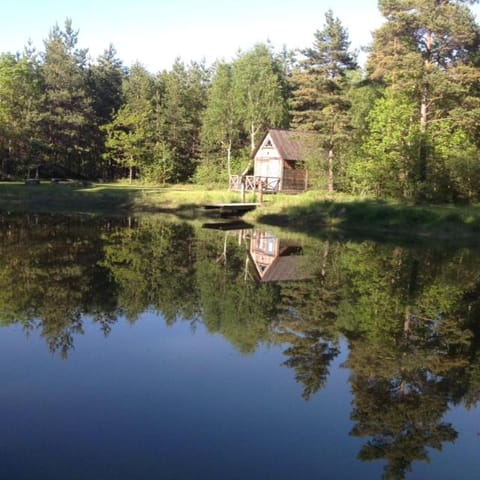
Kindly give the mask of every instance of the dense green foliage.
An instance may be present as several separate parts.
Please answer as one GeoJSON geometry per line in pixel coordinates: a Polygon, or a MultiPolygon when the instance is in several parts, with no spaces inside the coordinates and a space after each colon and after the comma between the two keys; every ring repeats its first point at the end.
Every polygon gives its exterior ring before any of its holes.
{"type": "Polygon", "coordinates": [[[478,143],[480,66],[478,62],[479,29],[468,6],[472,1],[431,0],[397,1],[379,1],[379,8],[386,21],[375,33],[367,68],[368,78],[382,84],[384,91],[369,115],[370,133],[364,156],[374,166],[369,188],[381,190],[383,194],[391,193],[420,199],[441,200],[470,200],[478,198],[478,143]],[[387,182],[398,182],[398,192],[393,192],[387,182]],[[377,176],[376,163],[381,165],[381,173],[377,176]],[[385,169],[393,171],[385,176],[385,169]]]}
{"type": "Polygon", "coordinates": [[[63,30],[55,25],[45,41],[43,53],[27,47],[22,54],[0,54],[0,176],[22,177],[35,174],[45,177],[112,179],[127,177],[161,184],[191,181],[226,185],[228,176],[248,170],[251,153],[267,128],[288,128],[317,132],[306,156],[310,184],[327,190],[422,201],[473,202],[480,198],[480,58],[478,54],[480,30],[468,6],[477,0],[379,0],[379,10],[386,20],[374,33],[364,71],[356,63],[356,52],[351,51],[348,33],[330,9],[326,12],[324,25],[314,33],[313,45],[296,52],[275,52],[269,44],[258,44],[247,51],[238,53],[231,61],[219,61],[211,66],[194,62],[188,65],[177,59],[171,69],[154,74],[138,64],[125,68],[111,45],[95,62],[89,59],[87,50],[77,49],[78,33],[67,19],[63,30]]]}

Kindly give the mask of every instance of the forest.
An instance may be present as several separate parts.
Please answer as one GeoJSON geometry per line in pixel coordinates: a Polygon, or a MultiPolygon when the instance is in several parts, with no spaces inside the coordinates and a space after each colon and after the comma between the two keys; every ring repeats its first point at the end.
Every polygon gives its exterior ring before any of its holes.
{"type": "Polygon", "coordinates": [[[347,31],[332,11],[326,11],[323,24],[312,35],[312,44],[299,51],[276,51],[269,43],[259,43],[247,51],[239,51],[231,61],[219,60],[210,66],[201,61],[187,64],[178,58],[170,69],[153,74],[140,64],[125,66],[111,44],[99,58],[92,60],[87,50],[78,48],[79,33],[69,19],[51,29],[40,52],[28,44],[21,53],[0,54],[0,180],[25,178],[34,172],[44,178],[57,177],[109,181],[123,178],[161,184],[186,182],[227,185],[228,174],[239,174],[248,163],[251,153],[267,128],[286,128],[317,133],[318,145],[306,160],[311,188],[382,198],[391,198],[419,202],[477,202],[480,195],[480,28],[470,8],[478,0],[378,0],[378,7],[385,21],[373,34],[364,66],[358,65],[358,52],[351,49],[347,31]],[[334,176],[327,181],[328,171],[334,176]]]}

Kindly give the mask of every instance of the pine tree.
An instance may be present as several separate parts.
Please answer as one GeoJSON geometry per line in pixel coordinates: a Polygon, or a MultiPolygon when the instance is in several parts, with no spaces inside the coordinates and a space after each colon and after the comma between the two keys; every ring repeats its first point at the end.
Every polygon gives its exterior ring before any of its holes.
{"type": "MultiPolygon", "coordinates": [[[[91,65],[88,71],[88,79],[92,104],[95,114],[97,126],[100,128],[96,129],[94,152],[96,159],[104,158],[105,148],[105,131],[101,127],[111,122],[122,105],[124,100],[122,87],[124,78],[126,73],[121,61],[116,57],[116,51],[111,44],[98,59],[95,64],[91,65]]],[[[108,165],[103,165],[97,162],[97,172],[104,177],[113,177],[113,172],[108,170],[108,165]]]]}
{"type": "Polygon", "coordinates": [[[110,122],[115,114],[121,106],[123,102],[122,84],[127,70],[123,67],[122,61],[117,58],[115,48],[111,44],[98,59],[95,64],[90,67],[89,72],[90,87],[92,92],[93,106],[98,124],[102,125],[110,122]]]}
{"type": "Polygon", "coordinates": [[[45,163],[64,168],[66,172],[80,175],[84,170],[82,163],[90,160],[89,155],[92,149],[92,140],[95,121],[91,98],[88,91],[87,78],[87,50],[77,49],[78,31],[73,31],[71,20],[66,20],[63,32],[57,25],[52,29],[48,38],[45,42],[45,50],[42,69],[45,85],[45,97],[43,119],[43,126],[44,142],[47,148],[45,159],[45,163]]]}
{"type": "Polygon", "coordinates": [[[313,46],[303,51],[303,58],[292,75],[292,92],[291,105],[292,127],[301,130],[318,132],[323,147],[327,153],[328,161],[328,189],[331,193],[334,189],[334,165],[335,157],[342,144],[346,142],[351,128],[351,118],[349,114],[350,104],[347,97],[348,83],[348,75],[357,68],[355,57],[349,50],[348,34],[338,18],[334,18],[333,13],[330,9],[325,15],[325,24],[323,30],[317,30],[314,35],[315,39],[313,46]]]}
{"type": "Polygon", "coordinates": [[[203,64],[193,63],[187,66],[178,58],[170,71],[161,73],[157,79],[161,90],[160,108],[161,112],[161,129],[159,133],[172,155],[174,167],[172,178],[177,181],[185,181],[193,175],[200,153],[200,141],[201,121],[206,102],[209,77],[208,72],[203,64]]]}
{"type": "Polygon", "coordinates": [[[105,125],[103,129],[106,134],[106,147],[107,151],[104,156],[112,165],[118,164],[127,169],[130,182],[132,182],[135,172],[140,170],[151,159],[151,142],[149,136],[151,129],[153,112],[152,107],[153,79],[143,66],[137,63],[133,65],[123,85],[123,93],[125,102],[115,115],[110,123],[105,125]]]}
{"type": "Polygon", "coordinates": [[[0,155],[1,159],[0,170],[0,176],[11,174],[25,174],[28,168],[38,155],[40,143],[39,132],[39,114],[42,91],[42,81],[35,56],[33,52],[26,51],[22,56],[7,54],[0,55],[0,155]]]}
{"type": "MultiPolygon", "coordinates": [[[[460,142],[459,150],[442,155],[437,149],[438,142],[445,142],[447,137],[460,134],[469,137],[473,143],[478,143],[478,126],[480,119],[480,102],[478,88],[480,73],[478,62],[479,29],[468,6],[478,0],[379,0],[379,7],[387,22],[375,32],[373,45],[368,61],[368,71],[371,79],[383,81],[389,88],[409,97],[418,106],[415,118],[422,137],[416,154],[409,159],[413,172],[412,181],[419,183],[415,187],[419,194],[444,200],[455,187],[450,176],[457,174],[450,159],[451,155],[458,159],[462,150],[470,150],[468,141],[460,142]]],[[[458,196],[466,192],[457,191],[458,196]]]]}

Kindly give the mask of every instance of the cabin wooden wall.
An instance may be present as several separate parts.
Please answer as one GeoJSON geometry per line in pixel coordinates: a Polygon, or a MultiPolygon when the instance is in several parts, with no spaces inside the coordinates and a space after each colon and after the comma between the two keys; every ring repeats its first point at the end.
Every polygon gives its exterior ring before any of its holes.
{"type": "Polygon", "coordinates": [[[256,158],[254,165],[254,175],[258,177],[276,177],[281,178],[282,174],[282,162],[280,158],[267,158],[269,159],[261,158],[256,158]]]}
{"type": "Polygon", "coordinates": [[[284,191],[299,192],[304,192],[307,188],[307,174],[305,169],[301,168],[295,168],[295,165],[291,163],[286,161],[284,164],[282,184],[281,190],[284,191]]]}
{"type": "Polygon", "coordinates": [[[280,179],[280,191],[293,192],[304,192],[307,188],[307,174],[305,168],[298,168],[299,163],[292,160],[283,160],[278,149],[275,146],[270,136],[271,135],[267,135],[255,155],[254,162],[254,177],[275,177],[280,179]]]}

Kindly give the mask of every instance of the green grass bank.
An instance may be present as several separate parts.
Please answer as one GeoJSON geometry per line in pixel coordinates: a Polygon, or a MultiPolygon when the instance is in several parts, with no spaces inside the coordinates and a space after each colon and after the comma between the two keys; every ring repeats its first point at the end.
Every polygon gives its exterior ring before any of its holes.
{"type": "MultiPolygon", "coordinates": [[[[261,225],[276,226],[310,235],[316,235],[325,230],[375,234],[382,236],[388,235],[410,237],[421,237],[476,240],[480,235],[480,205],[457,206],[451,205],[414,205],[397,202],[325,194],[320,192],[311,191],[300,195],[265,195],[263,205],[245,216],[245,220],[261,225]]],[[[86,187],[79,184],[52,184],[47,182],[29,186],[19,182],[0,182],[0,210],[4,212],[122,214],[158,213],[171,214],[184,219],[200,219],[207,215],[202,205],[211,203],[240,201],[240,195],[226,190],[210,190],[194,185],[168,186],[164,187],[122,183],[96,184],[86,187]]],[[[259,200],[250,194],[246,201],[259,200]]]]}

